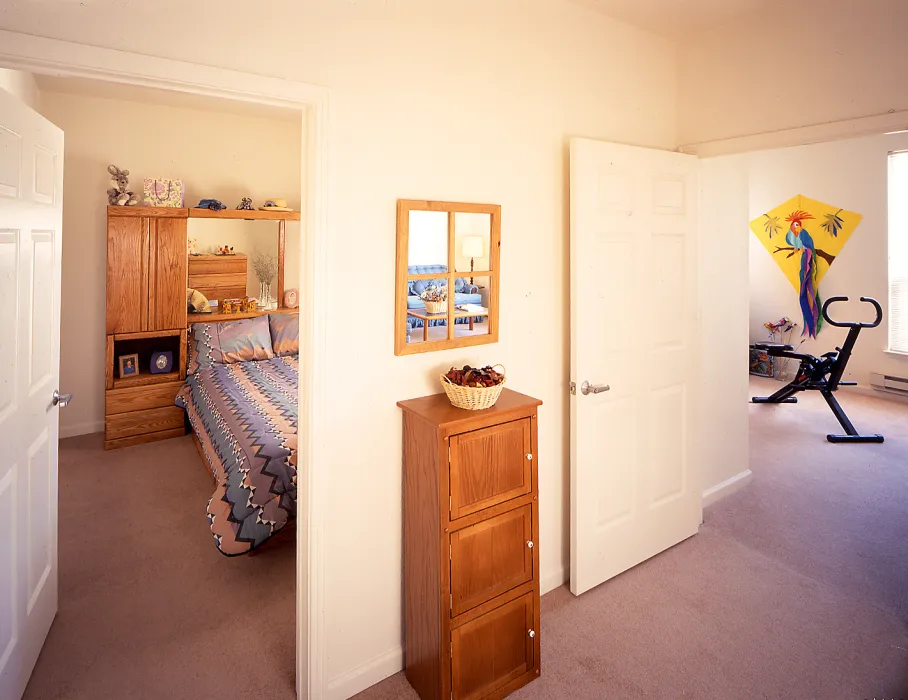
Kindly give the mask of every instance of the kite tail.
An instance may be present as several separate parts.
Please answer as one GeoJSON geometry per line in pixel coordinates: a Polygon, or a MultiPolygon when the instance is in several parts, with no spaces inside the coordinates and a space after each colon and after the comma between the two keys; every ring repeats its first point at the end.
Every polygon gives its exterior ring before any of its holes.
{"type": "Polygon", "coordinates": [[[814,339],[821,327],[822,320],[819,308],[819,300],[816,281],[816,264],[813,250],[808,248],[803,251],[801,258],[800,283],[801,289],[799,299],[804,321],[802,336],[808,336],[814,339]]]}

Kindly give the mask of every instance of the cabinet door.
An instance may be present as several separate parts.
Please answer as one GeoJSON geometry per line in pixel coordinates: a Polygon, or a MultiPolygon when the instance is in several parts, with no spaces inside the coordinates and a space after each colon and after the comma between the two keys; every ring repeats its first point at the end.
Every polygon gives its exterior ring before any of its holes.
{"type": "Polygon", "coordinates": [[[531,492],[532,463],[530,418],[526,418],[454,436],[450,440],[450,472],[451,520],[531,492]]]}
{"type": "Polygon", "coordinates": [[[187,220],[180,218],[161,218],[153,220],[152,249],[151,263],[152,267],[150,294],[150,309],[149,330],[168,330],[185,328],[187,321],[187,303],[186,296],[188,275],[187,230],[187,220]]]}
{"type": "Polygon", "coordinates": [[[107,258],[107,292],[106,334],[148,331],[148,289],[149,219],[140,217],[114,217],[108,217],[107,258]]]}
{"type": "Polygon", "coordinates": [[[533,630],[534,618],[534,593],[529,593],[456,628],[451,632],[452,670],[452,691],[454,700],[475,700],[486,696],[534,669],[535,665],[536,634],[533,630]]]}
{"type": "Polygon", "coordinates": [[[451,533],[451,594],[452,616],[458,615],[533,578],[533,555],[532,506],[528,504],[519,508],[451,533]]]}

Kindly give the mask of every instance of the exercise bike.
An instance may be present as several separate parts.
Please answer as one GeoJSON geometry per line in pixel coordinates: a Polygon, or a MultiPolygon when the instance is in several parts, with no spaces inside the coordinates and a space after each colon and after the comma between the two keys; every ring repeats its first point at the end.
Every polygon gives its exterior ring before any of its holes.
{"type": "Polygon", "coordinates": [[[882,310],[880,304],[872,298],[861,297],[861,301],[872,304],[876,312],[876,319],[871,323],[841,322],[834,321],[828,314],[828,306],[839,301],[847,301],[848,297],[830,297],[823,305],[821,314],[830,326],[850,328],[844,345],[824,354],[819,358],[811,355],[796,353],[791,345],[775,343],[753,343],[753,348],[766,351],[769,356],[796,359],[800,363],[794,380],[769,397],[752,397],[752,403],[797,403],[796,393],[808,390],[818,390],[847,434],[829,434],[826,439],[832,443],[883,443],[883,435],[860,435],[849,419],[833,394],[841,386],[857,385],[857,382],[840,381],[860,332],[864,328],[873,328],[879,326],[882,320],[882,310]]]}

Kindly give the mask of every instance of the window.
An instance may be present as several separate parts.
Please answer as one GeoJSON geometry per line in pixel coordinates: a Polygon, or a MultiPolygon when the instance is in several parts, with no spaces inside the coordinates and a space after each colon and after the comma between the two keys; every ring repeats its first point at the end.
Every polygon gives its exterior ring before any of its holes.
{"type": "Polygon", "coordinates": [[[889,347],[890,351],[908,354],[908,151],[891,153],[889,157],[889,224],[888,228],[889,246],[889,286],[890,290],[889,347]]]}

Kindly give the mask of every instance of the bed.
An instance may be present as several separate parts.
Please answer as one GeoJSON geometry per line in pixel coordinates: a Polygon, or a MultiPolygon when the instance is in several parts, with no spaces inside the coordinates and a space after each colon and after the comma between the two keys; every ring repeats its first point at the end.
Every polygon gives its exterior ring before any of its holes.
{"type": "Polygon", "coordinates": [[[186,410],[200,454],[214,478],[215,490],[207,506],[207,517],[217,548],[225,555],[232,556],[249,553],[286,525],[296,512],[298,417],[298,316],[283,314],[216,324],[193,324],[187,380],[176,396],[176,404],[186,410]]]}

